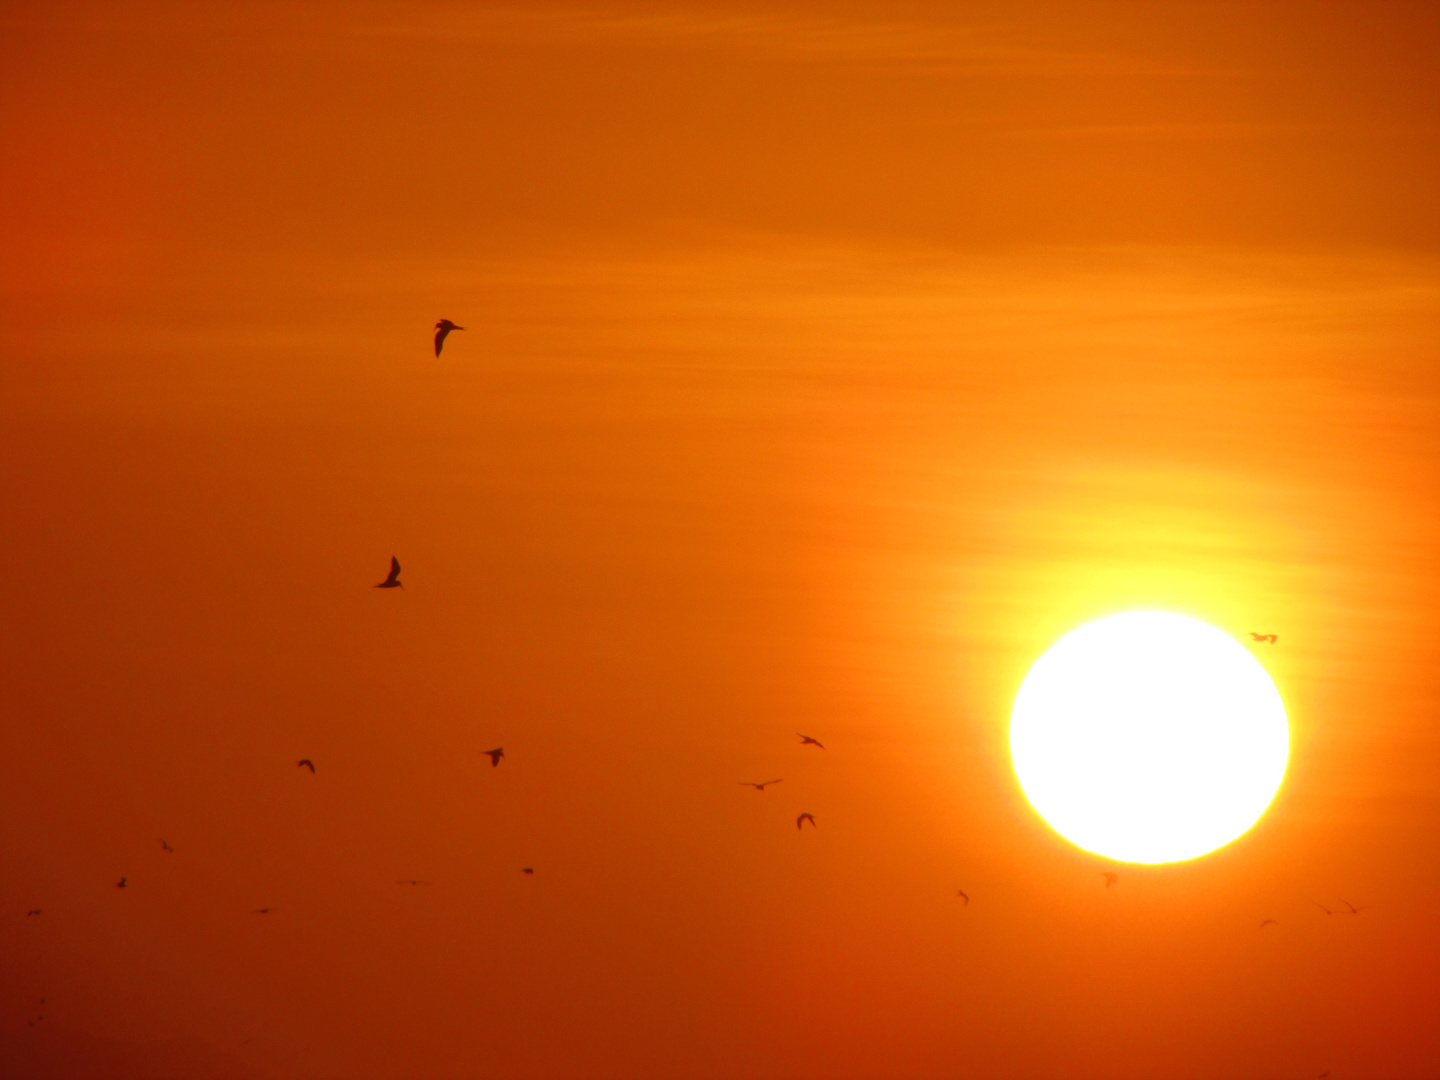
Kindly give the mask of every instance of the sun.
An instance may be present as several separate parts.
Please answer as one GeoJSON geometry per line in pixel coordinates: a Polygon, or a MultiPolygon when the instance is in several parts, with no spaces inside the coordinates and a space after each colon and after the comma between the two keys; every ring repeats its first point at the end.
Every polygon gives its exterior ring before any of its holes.
{"type": "Polygon", "coordinates": [[[1065,635],[1034,663],[1015,698],[1011,724],[1011,748],[1017,776],[1029,800],[1052,827],[1080,847],[1119,861],[1161,863],[1197,857],[1226,844],[1250,828],[1269,805],[1283,777],[1290,749],[1287,718],[1279,693],[1263,666],[1238,641],[1200,620],[1171,613],[1140,610],[1098,619],[1065,635]]]}

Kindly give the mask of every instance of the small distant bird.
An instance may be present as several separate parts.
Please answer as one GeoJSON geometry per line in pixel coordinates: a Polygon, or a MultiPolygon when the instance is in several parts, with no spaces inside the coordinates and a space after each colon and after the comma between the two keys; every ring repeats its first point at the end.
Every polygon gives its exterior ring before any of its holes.
{"type": "Polygon", "coordinates": [[[1263,930],[1266,927],[1270,925],[1276,925],[1277,921],[1273,919],[1265,919],[1259,924],[1259,928],[1263,930]]]}
{"type": "Polygon", "coordinates": [[[303,759],[297,762],[297,767],[304,767],[309,769],[314,774],[316,770],[313,762],[309,759],[303,759]]]}
{"type": "Polygon", "coordinates": [[[1357,915],[1362,911],[1368,909],[1369,905],[1358,908],[1342,898],[1341,901],[1346,906],[1349,914],[1357,915]]]}
{"type": "Polygon", "coordinates": [[[454,324],[450,319],[441,319],[435,326],[434,349],[436,357],[440,356],[446,338],[451,331],[458,330],[463,330],[467,328],[454,324]]]}
{"type": "Polygon", "coordinates": [[[167,841],[162,838],[159,841],[164,851],[168,853],[173,853],[174,849],[167,841]]]}
{"type": "Polygon", "coordinates": [[[797,818],[797,829],[803,829],[803,823],[807,820],[809,820],[813,827],[818,827],[812,814],[808,813],[802,813],[797,818]]]}
{"type": "Polygon", "coordinates": [[[267,908],[262,908],[260,909],[255,909],[254,913],[265,915],[270,913],[271,909],[267,908]]]}
{"type": "Polygon", "coordinates": [[[497,767],[500,761],[505,755],[503,748],[498,748],[491,750],[481,752],[491,757],[492,763],[492,767],[497,767]]]}
{"type": "Polygon", "coordinates": [[[740,786],[750,786],[763,793],[767,786],[774,783],[783,782],[782,778],[759,783],[751,782],[738,782],[740,786]]]}
{"type": "Polygon", "coordinates": [[[963,891],[958,891],[958,895],[964,902],[963,906],[968,906],[970,899],[967,893],[963,891]]]}
{"type": "Polygon", "coordinates": [[[1250,632],[1251,638],[1257,642],[1268,642],[1273,644],[1279,640],[1276,634],[1262,634],[1255,632],[1250,632]]]}
{"type": "Polygon", "coordinates": [[[27,918],[41,915],[43,910],[39,909],[29,909],[27,912],[27,918]]]}
{"type": "Polygon", "coordinates": [[[1334,914],[1334,911],[1333,911],[1324,905],[1318,902],[1312,901],[1319,908],[1328,916],[1334,914]]]}
{"type": "Polygon", "coordinates": [[[392,555],[391,567],[388,577],[382,582],[372,587],[386,589],[398,587],[404,589],[403,583],[399,582],[399,575],[401,572],[401,566],[396,557],[392,555]]]}
{"type": "Polygon", "coordinates": [[[522,868],[524,873],[528,875],[533,875],[535,870],[531,867],[522,868]]]}
{"type": "Polygon", "coordinates": [[[812,737],[801,734],[797,732],[797,734],[801,740],[801,745],[813,745],[821,749],[825,748],[820,741],[812,737]]]}
{"type": "Polygon", "coordinates": [[[1105,879],[1105,887],[1108,889],[1118,883],[1118,874],[1115,872],[1101,872],[1101,876],[1105,879]]]}
{"type": "Polygon", "coordinates": [[[413,879],[401,879],[396,883],[409,884],[413,886],[428,886],[433,884],[432,882],[428,881],[413,879]]]}
{"type": "Polygon", "coordinates": [[[123,877],[117,882],[116,887],[119,888],[127,888],[128,877],[121,876],[123,877]]]}

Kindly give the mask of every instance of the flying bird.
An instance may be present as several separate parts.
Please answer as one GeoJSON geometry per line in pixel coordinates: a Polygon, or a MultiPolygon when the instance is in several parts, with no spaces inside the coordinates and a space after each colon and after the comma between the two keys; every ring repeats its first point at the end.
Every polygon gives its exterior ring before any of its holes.
{"type": "Polygon", "coordinates": [[[768,785],[775,783],[782,782],[782,778],[759,783],[751,782],[738,782],[740,786],[749,786],[753,787],[762,793],[768,785]]]}
{"type": "Polygon", "coordinates": [[[1270,925],[1276,925],[1277,921],[1273,919],[1265,919],[1259,924],[1259,928],[1263,930],[1266,927],[1270,925]]]}
{"type": "Polygon", "coordinates": [[[42,909],[28,909],[27,912],[27,918],[29,917],[38,916],[42,914],[42,909]]]}
{"type": "Polygon", "coordinates": [[[309,759],[303,759],[297,762],[297,767],[304,767],[309,769],[314,774],[316,770],[313,762],[309,759]]]}
{"type": "Polygon", "coordinates": [[[803,829],[803,825],[804,821],[809,820],[813,827],[818,827],[812,814],[808,813],[802,813],[797,818],[797,829],[803,829]]]}
{"type": "Polygon", "coordinates": [[[967,893],[963,891],[958,891],[958,895],[964,902],[963,906],[969,907],[968,906],[970,899],[967,893]]]}
{"type": "Polygon", "coordinates": [[[168,853],[173,853],[174,849],[167,841],[162,838],[159,841],[164,851],[168,853]]]}
{"type": "Polygon", "coordinates": [[[1101,872],[1101,876],[1105,879],[1105,887],[1108,889],[1118,882],[1118,874],[1115,872],[1101,872]]]}
{"type": "Polygon", "coordinates": [[[123,877],[117,882],[116,887],[119,888],[127,888],[128,877],[121,876],[123,877]]]}
{"type": "Polygon", "coordinates": [[[1324,905],[1318,902],[1312,901],[1318,907],[1328,916],[1335,913],[1324,905]]]}
{"type": "Polygon", "coordinates": [[[398,587],[404,589],[403,583],[399,582],[399,575],[401,571],[401,567],[396,557],[392,555],[391,566],[388,577],[382,582],[372,587],[386,589],[398,587]]]}
{"type": "Polygon", "coordinates": [[[497,767],[500,761],[505,755],[503,748],[498,748],[491,750],[481,752],[491,757],[492,763],[492,767],[497,767]]]}
{"type": "Polygon", "coordinates": [[[801,740],[801,745],[813,745],[821,749],[825,748],[820,741],[812,737],[801,734],[797,732],[797,734],[801,740]]]}
{"type": "Polygon", "coordinates": [[[1349,914],[1357,915],[1362,911],[1368,909],[1369,905],[1358,908],[1342,898],[1341,901],[1347,907],[1349,914]]]}
{"type": "Polygon", "coordinates": [[[255,909],[254,913],[265,915],[269,914],[271,909],[269,908],[262,908],[260,909],[255,909]]]}
{"type": "Polygon", "coordinates": [[[1256,642],[1268,642],[1274,645],[1278,640],[1277,634],[1262,634],[1255,632],[1250,632],[1251,638],[1256,642]]]}
{"type": "Polygon", "coordinates": [[[467,328],[454,324],[450,319],[441,319],[435,326],[434,349],[436,357],[440,356],[446,338],[451,331],[458,330],[463,330],[467,328]]]}
{"type": "Polygon", "coordinates": [[[528,875],[533,875],[535,870],[531,867],[526,867],[521,869],[524,871],[522,872],[528,875]]]}
{"type": "Polygon", "coordinates": [[[428,881],[413,879],[401,879],[396,883],[409,884],[413,886],[428,886],[433,884],[432,882],[428,881]]]}

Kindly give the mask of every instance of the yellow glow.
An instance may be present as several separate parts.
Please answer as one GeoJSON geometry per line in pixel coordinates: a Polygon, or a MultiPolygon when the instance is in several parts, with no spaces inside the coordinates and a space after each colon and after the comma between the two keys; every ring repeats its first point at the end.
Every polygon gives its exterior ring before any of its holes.
{"type": "Polygon", "coordinates": [[[1096,620],[1064,636],[1036,661],[1019,690],[1012,711],[1011,748],[1018,779],[1032,804],[1057,831],[1083,848],[1124,862],[1157,863],[1187,859],[1212,851],[1244,833],[1268,806],[1280,783],[1288,761],[1289,733],[1283,702],[1268,674],[1244,646],[1212,626],[1187,616],[1140,610],[1096,620]]]}

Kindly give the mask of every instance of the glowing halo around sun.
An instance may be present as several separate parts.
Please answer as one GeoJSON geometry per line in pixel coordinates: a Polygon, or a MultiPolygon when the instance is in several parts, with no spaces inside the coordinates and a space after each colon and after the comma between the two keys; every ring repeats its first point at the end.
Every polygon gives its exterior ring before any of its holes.
{"type": "Polygon", "coordinates": [[[1066,634],[1034,663],[1015,698],[1010,733],[1014,766],[1025,795],[1051,826],[1081,848],[1124,862],[1158,863],[1189,859],[1221,847],[1249,829],[1269,805],[1283,777],[1288,759],[1289,733],[1283,702],[1269,675],[1244,646],[1216,628],[1189,616],[1138,610],[1099,619],[1066,634]]]}

